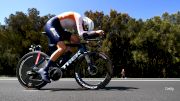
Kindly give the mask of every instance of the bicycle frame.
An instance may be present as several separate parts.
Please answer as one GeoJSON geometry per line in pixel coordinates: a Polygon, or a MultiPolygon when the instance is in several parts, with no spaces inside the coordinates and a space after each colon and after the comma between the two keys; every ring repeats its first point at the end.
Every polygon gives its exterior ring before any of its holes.
{"type": "Polygon", "coordinates": [[[77,53],[76,51],[76,55],[75,53],[74,56],[73,56],[60,68],[65,69],[74,61],[82,54],[83,54],[80,49],[77,53]]]}
{"type": "MultiPolygon", "coordinates": [[[[64,64],[64,65],[60,68],[65,69],[71,64],[73,63],[71,62],[73,62],[81,55],[87,53],[87,50],[85,44],[81,43],[82,44],[69,44],[68,46],[74,45],[79,47],[78,51],[64,64]]],[[[90,60],[87,54],[85,57],[87,62],[90,63],[90,60]]]]}
{"type": "MultiPolygon", "coordinates": [[[[59,68],[64,69],[65,69],[70,65],[81,55],[87,53],[87,50],[85,44],[81,44],[83,43],[79,44],[67,44],[67,46],[74,47],[79,47],[78,51],[64,64],[62,64],[64,65],[59,68]]],[[[34,70],[35,70],[37,66],[44,62],[45,60],[49,60],[47,59],[45,59],[39,60],[39,56],[40,58],[39,54],[41,54],[39,52],[42,52],[40,51],[38,51],[38,53],[37,59],[36,59],[34,67],[33,65],[34,70]]],[[[88,56],[86,55],[85,57],[88,63],[90,63],[90,60],[88,56]]]]}

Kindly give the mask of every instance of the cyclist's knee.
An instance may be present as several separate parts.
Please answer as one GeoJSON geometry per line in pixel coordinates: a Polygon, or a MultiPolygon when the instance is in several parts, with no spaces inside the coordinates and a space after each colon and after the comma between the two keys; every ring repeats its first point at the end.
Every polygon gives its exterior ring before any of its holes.
{"type": "Polygon", "coordinates": [[[79,36],[75,35],[71,35],[70,39],[71,43],[79,43],[80,41],[80,40],[79,36]]]}
{"type": "Polygon", "coordinates": [[[64,52],[67,48],[67,47],[64,42],[61,41],[57,43],[57,47],[59,51],[64,52]]]}

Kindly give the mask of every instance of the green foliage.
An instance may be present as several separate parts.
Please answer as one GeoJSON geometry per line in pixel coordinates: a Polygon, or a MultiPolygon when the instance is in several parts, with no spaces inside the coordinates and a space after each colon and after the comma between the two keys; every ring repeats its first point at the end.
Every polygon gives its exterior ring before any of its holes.
{"type": "Polygon", "coordinates": [[[8,17],[10,18],[5,18],[6,25],[1,25],[0,30],[0,39],[1,37],[0,44],[0,75],[15,75],[15,71],[18,60],[26,53],[29,51],[30,50],[28,50],[31,44],[41,44],[45,49],[43,50],[47,50],[47,40],[45,36],[40,33],[43,31],[43,27],[47,20],[53,16],[54,15],[49,15],[51,14],[41,17],[39,15],[39,11],[38,11],[34,8],[30,9],[28,9],[28,14],[26,14],[22,12],[17,12],[14,14],[12,14],[8,17]]]}
{"type": "MultiPolygon", "coordinates": [[[[180,77],[180,65],[179,67],[180,61],[180,11],[174,14],[169,14],[166,12],[161,16],[156,16],[152,18],[145,21],[141,19],[135,19],[129,16],[128,14],[120,13],[114,10],[111,10],[109,15],[106,15],[102,12],[95,11],[97,12],[88,11],[84,14],[89,17],[94,21],[95,25],[95,29],[101,29],[105,31],[106,35],[106,39],[103,41],[101,50],[110,56],[114,66],[114,76],[120,77],[121,69],[124,68],[126,72],[126,76],[131,77],[180,77]]],[[[0,25],[0,75],[15,75],[15,69],[18,61],[24,54],[28,52],[28,49],[31,44],[41,44],[43,47],[43,51],[47,52],[47,38],[43,35],[41,33],[45,24],[50,18],[55,16],[50,14],[43,16],[39,16],[40,12],[34,8],[30,8],[27,13],[19,12],[9,15],[9,17],[5,19],[6,25],[0,25]]]]}

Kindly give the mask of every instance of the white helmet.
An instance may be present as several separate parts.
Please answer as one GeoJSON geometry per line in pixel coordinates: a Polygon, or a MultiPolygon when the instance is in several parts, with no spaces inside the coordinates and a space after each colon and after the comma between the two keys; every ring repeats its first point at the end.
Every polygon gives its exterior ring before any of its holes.
{"type": "Polygon", "coordinates": [[[87,31],[92,31],[94,28],[94,23],[91,19],[87,17],[83,17],[83,26],[87,26],[87,31]]]}

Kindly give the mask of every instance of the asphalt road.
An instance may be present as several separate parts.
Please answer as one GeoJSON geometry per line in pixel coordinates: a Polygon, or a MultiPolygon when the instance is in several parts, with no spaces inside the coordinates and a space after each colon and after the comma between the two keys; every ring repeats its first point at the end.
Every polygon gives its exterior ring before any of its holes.
{"type": "Polygon", "coordinates": [[[180,97],[180,79],[128,79],[113,79],[105,89],[95,90],[84,90],[76,83],[74,79],[62,79],[56,82],[49,84],[40,90],[28,90],[22,87],[19,83],[16,78],[0,78],[0,101],[179,101],[180,97]]]}

